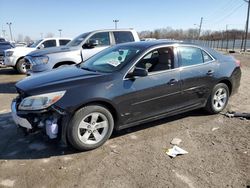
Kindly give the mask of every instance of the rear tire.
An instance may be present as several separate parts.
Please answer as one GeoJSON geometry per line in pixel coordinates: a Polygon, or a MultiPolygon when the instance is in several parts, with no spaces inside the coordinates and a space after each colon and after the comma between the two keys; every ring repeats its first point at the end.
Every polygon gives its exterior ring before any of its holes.
{"type": "Polygon", "coordinates": [[[205,109],[205,110],[211,114],[216,114],[224,110],[227,105],[229,98],[229,90],[227,85],[223,83],[220,83],[216,85],[215,86],[212,91],[212,92],[207,101],[207,103],[205,109]]]}
{"type": "Polygon", "coordinates": [[[17,64],[16,65],[16,69],[18,72],[18,73],[22,74],[26,74],[27,70],[26,71],[25,61],[23,57],[22,59],[18,60],[17,64]]]}
{"type": "Polygon", "coordinates": [[[108,140],[112,133],[114,126],[114,122],[113,117],[109,110],[102,106],[98,105],[91,105],[83,108],[82,108],[76,112],[71,120],[67,130],[67,135],[69,142],[72,146],[78,150],[82,151],[91,150],[96,148],[102,145],[108,140]]]}

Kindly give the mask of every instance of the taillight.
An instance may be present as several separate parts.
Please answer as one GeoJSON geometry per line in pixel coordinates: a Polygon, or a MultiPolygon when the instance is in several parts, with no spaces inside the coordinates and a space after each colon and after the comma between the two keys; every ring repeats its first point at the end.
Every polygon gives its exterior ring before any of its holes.
{"type": "Polygon", "coordinates": [[[239,67],[241,67],[241,64],[239,60],[235,60],[235,64],[239,67]]]}

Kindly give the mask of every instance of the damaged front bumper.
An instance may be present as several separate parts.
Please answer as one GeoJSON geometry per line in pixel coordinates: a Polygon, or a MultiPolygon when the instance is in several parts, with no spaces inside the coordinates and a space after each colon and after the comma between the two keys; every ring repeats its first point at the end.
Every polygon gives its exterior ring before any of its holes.
{"type": "Polygon", "coordinates": [[[63,121],[61,120],[66,116],[65,112],[54,107],[40,111],[19,111],[18,108],[19,103],[15,100],[12,101],[11,107],[12,113],[12,117],[15,123],[19,126],[26,129],[28,133],[29,132],[33,132],[39,130],[43,130],[47,135],[50,139],[54,139],[61,135],[62,126],[61,125],[63,121]]]}
{"type": "Polygon", "coordinates": [[[19,117],[17,114],[16,107],[16,101],[13,101],[11,105],[12,117],[15,123],[20,126],[24,128],[31,129],[32,129],[32,126],[27,119],[19,117]]]}

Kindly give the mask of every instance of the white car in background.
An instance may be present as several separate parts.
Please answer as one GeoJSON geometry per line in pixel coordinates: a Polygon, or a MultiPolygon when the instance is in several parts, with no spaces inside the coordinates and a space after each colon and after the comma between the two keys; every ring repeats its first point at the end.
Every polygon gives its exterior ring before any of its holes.
{"type": "Polygon", "coordinates": [[[86,60],[97,53],[111,46],[122,43],[140,41],[139,37],[136,31],[132,29],[106,29],[104,30],[98,30],[84,33],[75,38],[64,47],[57,47],[53,48],[34,51],[25,56],[28,71],[27,75],[32,75],[51,70],[57,68],[80,63],[86,60]]]}
{"type": "Polygon", "coordinates": [[[24,74],[26,73],[26,67],[24,57],[31,52],[40,49],[52,47],[63,46],[67,44],[67,43],[71,41],[71,39],[67,38],[46,38],[37,41],[30,46],[28,47],[18,47],[11,49],[5,51],[5,54],[4,63],[6,66],[15,68],[19,73],[24,74]]]}

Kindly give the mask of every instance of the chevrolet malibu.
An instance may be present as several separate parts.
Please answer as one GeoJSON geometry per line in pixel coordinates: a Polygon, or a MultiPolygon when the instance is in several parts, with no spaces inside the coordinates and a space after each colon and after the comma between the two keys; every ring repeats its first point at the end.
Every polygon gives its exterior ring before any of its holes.
{"type": "Polygon", "coordinates": [[[237,92],[240,84],[241,73],[240,62],[229,56],[223,55],[213,50],[190,44],[162,41],[147,41],[121,44],[107,49],[97,54],[83,63],[75,66],[67,67],[25,78],[16,84],[16,88],[19,95],[12,103],[12,116],[17,125],[28,130],[43,130],[52,139],[58,138],[82,151],[96,148],[104,144],[111,135],[114,129],[119,130],[172,115],[200,108],[204,108],[211,114],[219,113],[225,108],[231,95],[237,92]]]}

